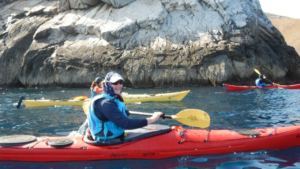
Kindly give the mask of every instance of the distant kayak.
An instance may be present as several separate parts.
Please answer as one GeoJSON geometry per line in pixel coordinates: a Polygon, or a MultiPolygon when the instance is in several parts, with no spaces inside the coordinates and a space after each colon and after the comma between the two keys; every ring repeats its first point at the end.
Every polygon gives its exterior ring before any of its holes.
{"type": "Polygon", "coordinates": [[[219,154],[239,152],[249,152],[261,150],[281,150],[286,149],[300,145],[300,126],[279,127],[271,128],[244,130],[224,130],[194,129],[184,129],[180,127],[172,127],[161,125],[150,125],[143,128],[126,131],[127,135],[124,140],[118,139],[107,140],[97,143],[89,139],[88,135],[84,136],[73,136],[37,137],[29,135],[16,135],[0,137],[0,160],[27,161],[38,161],[42,162],[51,161],[77,161],[100,160],[129,159],[160,159],[181,156],[187,156],[207,154],[219,154]]]}
{"type": "Polygon", "coordinates": [[[252,86],[242,86],[234,85],[226,84],[222,84],[229,90],[242,90],[257,89],[270,89],[274,88],[287,89],[300,89],[300,84],[288,85],[276,85],[260,88],[262,87],[252,86]]]}
{"type": "MultiPolygon", "coordinates": [[[[123,97],[125,103],[144,102],[154,101],[154,102],[175,101],[180,101],[191,91],[189,90],[185,91],[169,93],[151,94],[132,94],[122,93],[122,97],[123,97]]],[[[29,108],[39,107],[60,106],[82,106],[84,101],[89,101],[89,98],[85,96],[79,96],[72,99],[39,99],[41,100],[32,99],[28,100],[21,97],[19,102],[20,104],[21,100],[22,100],[26,107],[29,108]]]]}

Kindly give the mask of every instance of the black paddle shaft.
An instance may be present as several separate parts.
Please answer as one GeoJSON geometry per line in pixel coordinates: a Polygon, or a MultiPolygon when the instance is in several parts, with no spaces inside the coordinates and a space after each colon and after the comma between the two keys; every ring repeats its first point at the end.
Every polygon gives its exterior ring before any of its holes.
{"type": "Polygon", "coordinates": [[[164,119],[172,119],[172,116],[170,115],[165,115],[165,113],[162,114],[164,115],[160,116],[164,119]]]}
{"type": "MultiPolygon", "coordinates": [[[[154,114],[152,113],[147,113],[141,112],[129,111],[129,114],[140,115],[152,116],[154,114]]],[[[172,119],[172,116],[170,115],[165,115],[165,113],[162,114],[164,115],[160,116],[164,119],[172,119]]]]}
{"type": "Polygon", "coordinates": [[[25,96],[21,96],[17,105],[16,108],[20,108],[21,105],[23,100],[25,99],[25,96]]]}

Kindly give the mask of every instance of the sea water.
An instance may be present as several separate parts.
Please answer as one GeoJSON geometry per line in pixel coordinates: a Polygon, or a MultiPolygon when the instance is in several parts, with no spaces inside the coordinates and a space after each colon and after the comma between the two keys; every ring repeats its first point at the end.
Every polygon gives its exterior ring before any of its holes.
{"type": "MultiPolygon", "coordinates": [[[[199,109],[205,111],[210,115],[211,121],[210,129],[243,129],[273,127],[300,125],[300,90],[270,89],[244,90],[246,91],[230,92],[223,87],[190,87],[188,88],[152,89],[130,89],[126,88],[122,91],[131,94],[149,94],[173,92],[188,90],[192,91],[180,102],[153,102],[126,104],[129,110],[148,112],[161,111],[168,115],[176,114],[185,109],[199,109]]],[[[20,108],[16,108],[19,98],[24,95],[26,99],[67,99],[77,96],[90,96],[89,89],[83,88],[40,88],[28,89],[20,88],[10,89],[2,88],[0,91],[0,136],[16,134],[25,134],[41,136],[67,135],[72,131],[76,131],[85,120],[86,116],[83,112],[82,107],[61,106],[38,108],[26,108],[23,104],[20,108]]],[[[53,169],[60,168],[85,169],[112,168],[174,168],[178,169],[197,168],[216,168],[220,169],[231,168],[244,169],[261,168],[265,169],[286,168],[300,168],[300,147],[293,148],[281,151],[267,151],[243,152],[227,154],[190,156],[185,156],[156,160],[110,160],[94,161],[72,162],[24,162],[0,161],[0,169],[13,168],[53,169]]],[[[174,120],[165,120],[161,119],[157,123],[168,125],[183,125],[174,120]]],[[[141,118],[141,116],[131,114],[130,118],[141,118]]]]}

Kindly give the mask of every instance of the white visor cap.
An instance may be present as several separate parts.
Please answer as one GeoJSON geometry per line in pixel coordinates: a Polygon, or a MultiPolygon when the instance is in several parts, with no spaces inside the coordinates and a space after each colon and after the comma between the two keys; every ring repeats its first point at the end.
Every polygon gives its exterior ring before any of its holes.
{"type": "Polygon", "coordinates": [[[110,82],[113,83],[114,83],[120,80],[124,81],[121,75],[117,73],[113,73],[113,74],[110,79],[110,82]]]}

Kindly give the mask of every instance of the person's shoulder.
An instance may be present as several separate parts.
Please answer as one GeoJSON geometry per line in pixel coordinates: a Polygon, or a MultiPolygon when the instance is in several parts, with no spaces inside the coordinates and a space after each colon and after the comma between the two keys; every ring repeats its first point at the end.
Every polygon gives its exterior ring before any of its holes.
{"type": "Polygon", "coordinates": [[[115,101],[109,98],[102,98],[98,100],[97,100],[96,104],[99,103],[102,105],[107,105],[116,104],[115,101]]]}

